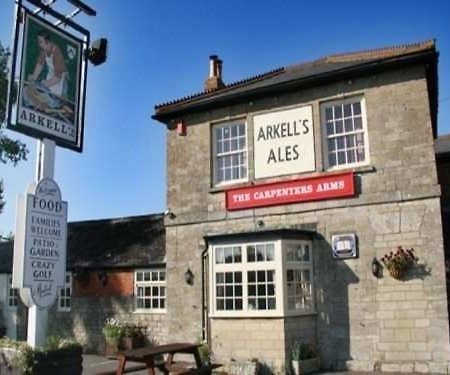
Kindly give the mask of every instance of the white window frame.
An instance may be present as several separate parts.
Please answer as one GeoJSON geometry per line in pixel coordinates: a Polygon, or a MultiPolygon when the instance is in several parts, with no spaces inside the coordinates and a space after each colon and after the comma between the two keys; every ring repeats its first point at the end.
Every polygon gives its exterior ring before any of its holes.
{"type": "Polygon", "coordinates": [[[213,318],[232,317],[278,317],[310,314],[315,312],[314,289],[313,278],[314,280],[313,265],[313,250],[312,241],[306,240],[285,240],[279,237],[272,239],[241,241],[231,241],[216,243],[210,245],[209,256],[209,295],[209,316],[213,318]],[[287,243],[294,243],[309,244],[310,248],[310,261],[294,265],[297,267],[310,270],[311,280],[312,300],[312,304],[311,308],[300,310],[287,310],[287,284],[286,273],[288,268],[293,265],[286,261],[285,250],[287,243]],[[248,303],[248,288],[247,271],[274,270],[276,308],[272,310],[268,309],[264,310],[250,309],[248,303]],[[216,276],[220,272],[242,272],[242,310],[218,310],[216,304],[217,299],[216,276]],[[274,247],[274,261],[247,262],[247,255],[246,246],[273,243],[274,247]],[[241,247],[242,263],[224,263],[216,264],[216,249],[224,247],[241,247]]]}
{"type": "Polygon", "coordinates": [[[249,147],[248,126],[247,121],[243,119],[225,122],[212,124],[211,127],[212,158],[212,182],[214,187],[218,187],[242,183],[249,180],[249,147]],[[238,126],[240,125],[244,125],[245,133],[245,148],[241,150],[230,151],[219,155],[218,154],[216,136],[216,129],[232,126],[238,126]],[[217,175],[218,169],[218,156],[222,156],[227,155],[236,154],[239,153],[245,153],[245,162],[246,176],[239,178],[226,180],[222,181],[218,181],[217,175]]]}
{"type": "MultiPolygon", "coordinates": [[[[323,160],[324,169],[331,171],[333,170],[352,169],[350,168],[365,166],[370,164],[370,158],[369,141],[367,125],[367,120],[365,99],[362,95],[340,99],[325,101],[320,103],[321,125],[322,132],[323,160]],[[360,162],[354,161],[356,162],[342,164],[338,165],[330,166],[329,162],[328,147],[328,138],[325,110],[329,107],[341,104],[347,104],[354,103],[359,101],[361,108],[362,131],[343,132],[339,136],[344,136],[352,134],[363,133],[365,160],[360,162]]],[[[345,124],[343,124],[344,128],[345,130],[345,124]]]]}
{"type": "Polygon", "coordinates": [[[285,281],[284,285],[285,289],[285,300],[284,298],[286,315],[294,315],[312,313],[315,311],[314,284],[313,254],[312,241],[304,240],[283,240],[283,260],[285,265],[284,270],[285,281]],[[309,291],[311,300],[311,305],[306,307],[302,306],[298,308],[290,309],[289,306],[289,300],[288,281],[287,274],[289,270],[304,272],[305,271],[309,271],[310,279],[309,291]],[[309,246],[309,260],[293,261],[288,259],[288,255],[287,248],[289,245],[300,246],[304,247],[309,246]]]}
{"type": "Polygon", "coordinates": [[[58,293],[57,310],[61,312],[69,312],[71,311],[72,301],[72,280],[73,280],[71,272],[66,272],[65,277],[65,285],[64,287],[59,289],[58,293]]]}
{"type": "Polygon", "coordinates": [[[167,273],[165,268],[151,268],[147,269],[136,269],[134,273],[134,293],[135,313],[165,313],[167,306],[167,273]],[[138,296],[138,287],[150,288],[151,294],[143,296],[150,301],[150,307],[138,307],[138,300],[140,296],[138,296]],[[154,298],[158,300],[158,306],[161,302],[160,299],[164,299],[164,307],[152,307],[154,298]],[[144,280],[144,274],[150,273],[149,280],[144,280]],[[158,280],[152,280],[153,276],[156,272],[158,276],[158,280]],[[154,290],[153,288],[158,288],[158,294],[157,296],[153,294],[154,290]],[[138,274],[143,274],[142,280],[138,280],[138,274]],[[164,298],[161,298],[161,290],[164,290],[164,298]],[[161,280],[161,275],[164,274],[163,280],[161,280]]]}
{"type": "Polygon", "coordinates": [[[7,293],[6,298],[6,303],[8,308],[11,309],[17,309],[17,308],[19,301],[19,289],[15,288],[12,287],[12,275],[8,273],[8,285],[6,293],[7,293]],[[13,302],[12,304],[10,303],[13,302]]]}

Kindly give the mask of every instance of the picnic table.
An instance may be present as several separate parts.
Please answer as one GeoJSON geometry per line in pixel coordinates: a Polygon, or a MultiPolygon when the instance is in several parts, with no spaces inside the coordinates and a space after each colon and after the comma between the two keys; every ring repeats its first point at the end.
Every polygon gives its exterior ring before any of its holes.
{"type": "Polygon", "coordinates": [[[128,361],[144,363],[149,375],[156,375],[155,367],[167,374],[210,374],[212,369],[218,366],[204,366],[198,349],[201,344],[187,343],[171,343],[173,344],[160,345],[149,347],[139,348],[126,351],[122,351],[117,354],[118,363],[116,375],[121,375],[126,371],[125,366],[128,361]],[[174,354],[189,354],[194,356],[195,363],[179,362],[174,361],[174,354]],[[166,358],[161,363],[161,359],[166,354],[166,358]]]}

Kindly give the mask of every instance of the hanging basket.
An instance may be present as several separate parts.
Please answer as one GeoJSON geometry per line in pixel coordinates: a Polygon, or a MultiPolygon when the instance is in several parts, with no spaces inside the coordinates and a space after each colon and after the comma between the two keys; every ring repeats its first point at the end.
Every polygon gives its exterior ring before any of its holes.
{"type": "Polygon", "coordinates": [[[389,269],[388,269],[391,276],[393,278],[397,280],[402,280],[404,277],[406,269],[404,267],[400,267],[392,266],[394,267],[389,267],[389,269]]]}

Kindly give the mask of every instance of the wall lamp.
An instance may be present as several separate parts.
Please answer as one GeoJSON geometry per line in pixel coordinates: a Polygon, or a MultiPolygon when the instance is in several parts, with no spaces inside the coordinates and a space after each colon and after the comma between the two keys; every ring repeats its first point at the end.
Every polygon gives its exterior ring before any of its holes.
{"type": "Polygon", "coordinates": [[[382,267],[380,263],[377,259],[378,258],[374,257],[371,263],[371,267],[372,273],[376,278],[380,278],[382,273],[382,267]]]}
{"type": "Polygon", "coordinates": [[[100,271],[96,273],[99,281],[102,285],[104,288],[108,283],[108,276],[106,272],[104,271],[100,271]]]}
{"type": "Polygon", "coordinates": [[[168,217],[170,219],[174,219],[176,216],[171,210],[169,207],[164,213],[164,216],[168,217]]]}
{"type": "Polygon", "coordinates": [[[185,280],[188,285],[193,285],[194,281],[194,275],[190,269],[189,267],[184,274],[184,276],[185,280]]]}

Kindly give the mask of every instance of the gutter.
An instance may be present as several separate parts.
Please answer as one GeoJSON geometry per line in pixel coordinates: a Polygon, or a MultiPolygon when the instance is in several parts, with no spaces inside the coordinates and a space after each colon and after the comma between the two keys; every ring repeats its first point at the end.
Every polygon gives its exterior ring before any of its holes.
{"type": "Polygon", "coordinates": [[[206,295],[205,291],[206,283],[205,277],[206,271],[205,265],[206,265],[207,254],[209,247],[208,239],[204,237],[205,243],[205,247],[202,252],[201,256],[202,262],[202,340],[207,343],[211,342],[210,341],[209,332],[209,326],[207,317],[208,313],[208,305],[206,302],[206,295]]]}

